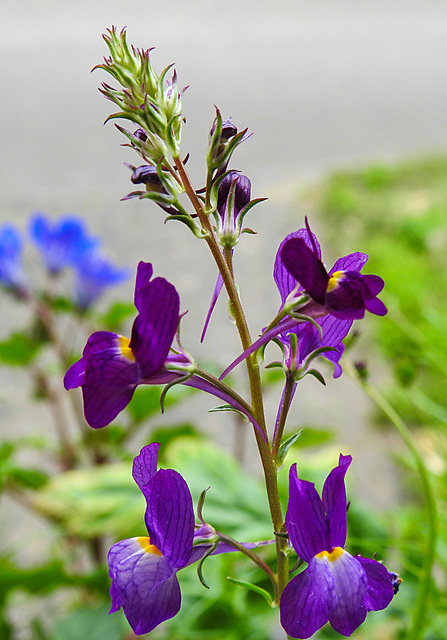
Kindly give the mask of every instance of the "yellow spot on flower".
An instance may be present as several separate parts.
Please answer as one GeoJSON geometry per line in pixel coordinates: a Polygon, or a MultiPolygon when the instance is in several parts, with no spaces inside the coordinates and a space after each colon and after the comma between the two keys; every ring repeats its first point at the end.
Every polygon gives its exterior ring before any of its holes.
{"type": "Polygon", "coordinates": [[[327,558],[329,562],[333,562],[339,558],[344,552],[343,548],[339,547],[334,547],[334,549],[330,552],[329,552],[325,550],[316,555],[315,557],[319,559],[327,558]]]}
{"type": "Polygon", "coordinates": [[[158,548],[154,545],[150,543],[150,538],[148,537],[138,537],[137,539],[139,544],[145,552],[150,553],[157,555],[162,556],[162,554],[158,548]]]}
{"type": "Polygon", "coordinates": [[[130,340],[127,338],[123,336],[119,336],[119,347],[123,355],[127,358],[132,361],[135,361],[135,358],[131,348],[130,347],[130,340]]]}
{"type": "Polygon", "coordinates": [[[327,286],[327,292],[331,291],[338,286],[339,282],[344,278],[344,271],[338,271],[333,273],[329,279],[327,286]]]}

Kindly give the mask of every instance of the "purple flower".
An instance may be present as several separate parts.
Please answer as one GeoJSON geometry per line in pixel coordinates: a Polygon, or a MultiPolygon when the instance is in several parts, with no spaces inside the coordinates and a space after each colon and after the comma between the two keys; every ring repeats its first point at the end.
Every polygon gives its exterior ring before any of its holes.
{"type": "Polygon", "coordinates": [[[344,548],[347,531],[347,508],[344,476],[352,460],[351,456],[340,455],[339,465],[331,471],[325,482],[321,499],[316,490],[314,484],[298,478],[296,464],[290,468],[289,499],[286,517],[286,526],[290,541],[298,556],[308,563],[307,568],[292,579],[283,592],[280,603],[281,622],[287,634],[302,639],[309,638],[328,621],[338,633],[348,636],[365,620],[367,612],[386,608],[393,598],[394,593],[391,575],[385,567],[377,561],[349,554],[344,548]]]}
{"type": "Polygon", "coordinates": [[[52,223],[44,214],[35,214],[30,221],[30,234],[32,239],[38,247],[47,270],[53,274],[57,274],[65,267],[73,264],[81,253],[87,249],[91,249],[99,244],[99,240],[88,235],[81,219],[74,217],[65,217],[52,223]]]}
{"type": "Polygon", "coordinates": [[[87,309],[94,303],[106,288],[116,285],[129,277],[129,270],[126,268],[120,268],[116,267],[105,257],[100,248],[96,246],[92,246],[80,251],[74,263],[75,277],[74,296],[74,300],[77,306],[81,309],[87,309]]]}
{"type": "Polygon", "coordinates": [[[384,288],[384,281],[377,275],[360,275],[360,270],[368,257],[363,254],[351,254],[365,257],[361,265],[356,268],[355,264],[342,264],[339,259],[328,274],[319,254],[319,249],[315,243],[313,235],[307,226],[308,237],[312,246],[310,247],[303,237],[289,237],[283,244],[280,255],[284,265],[290,274],[302,287],[316,303],[322,307],[318,315],[323,315],[325,311],[340,319],[360,319],[364,317],[366,310],[377,315],[384,316],[387,312],[386,306],[376,297],[384,288]]]}
{"type": "MultiPolygon", "coordinates": [[[[122,607],[129,623],[136,634],[148,633],[158,625],[176,615],[181,606],[181,595],[176,573],[181,569],[201,559],[212,550],[212,555],[236,551],[234,547],[219,541],[219,534],[204,522],[195,531],[195,524],[191,494],[185,481],[179,473],[171,469],[157,469],[158,442],[143,447],[133,464],[133,477],[146,499],[145,525],[149,536],[130,538],[117,543],[110,550],[108,556],[109,572],[112,582],[110,591],[112,602],[110,613],[116,612],[122,607]]],[[[250,549],[275,542],[265,541],[256,543],[241,543],[250,549]]]]}
{"type": "Polygon", "coordinates": [[[13,225],[5,225],[0,228],[0,282],[8,289],[20,297],[26,296],[27,290],[26,277],[22,265],[22,242],[19,233],[13,225]]]}
{"type": "MultiPolygon", "coordinates": [[[[327,347],[337,349],[337,351],[329,350],[323,355],[334,363],[334,378],[339,377],[342,372],[339,362],[344,350],[343,340],[351,328],[353,320],[340,319],[332,315],[327,315],[315,320],[321,327],[322,337],[316,327],[309,322],[298,324],[278,335],[286,350],[286,354],[290,354],[290,332],[297,334],[298,349],[295,355],[296,360],[294,364],[295,369],[317,350],[327,347]]],[[[308,230],[304,228],[290,234],[281,243],[276,256],[274,271],[274,278],[281,296],[282,305],[285,305],[290,294],[297,288],[298,282],[285,267],[282,257],[282,251],[287,242],[295,238],[303,240],[307,246],[315,249],[319,258],[322,253],[317,239],[309,236],[308,230]]],[[[349,268],[353,270],[361,268],[368,258],[365,254],[355,253],[338,260],[333,269],[349,268]]]]}
{"type": "Polygon", "coordinates": [[[322,338],[318,329],[302,319],[298,319],[291,316],[285,318],[266,331],[244,352],[228,366],[221,376],[221,380],[236,366],[251,354],[273,339],[279,337],[287,351],[289,350],[291,332],[297,333],[298,349],[295,355],[295,366],[302,363],[318,349],[325,347],[333,347],[338,351],[328,350],[324,356],[334,363],[334,377],[341,375],[341,368],[338,364],[344,350],[342,342],[352,325],[353,319],[364,317],[365,308],[379,315],[384,315],[388,310],[377,297],[368,297],[373,290],[378,294],[383,287],[383,280],[377,276],[364,276],[359,273],[369,258],[365,253],[357,252],[338,259],[328,275],[322,263],[320,245],[308,226],[288,235],[281,244],[277,253],[274,270],[274,278],[280,292],[283,311],[295,311],[305,316],[313,317],[322,329],[322,338]],[[323,301],[315,299],[298,307],[298,297],[306,293],[313,297],[313,293],[308,288],[307,280],[312,281],[318,278],[319,273],[322,279],[324,270],[326,287],[332,290],[324,296],[323,301]],[[297,251],[306,256],[310,272],[303,271],[305,275],[298,279],[295,271],[289,264],[290,254],[294,260],[297,251]],[[340,311],[343,300],[346,306],[340,311]],[[338,311],[332,308],[338,304],[338,311]],[[364,306],[356,308],[355,304],[364,306]]]}
{"type": "Polygon", "coordinates": [[[166,360],[178,325],[179,307],[179,296],[173,285],[162,278],[151,279],[153,271],[151,263],[140,262],[137,271],[135,291],[135,305],[139,313],[133,324],[131,340],[114,333],[103,331],[96,332],[91,335],[83,351],[83,357],[70,367],[65,376],[64,383],[66,390],[82,386],[85,418],[92,428],[101,428],[110,423],[129,403],[138,384],[164,382],[163,376],[166,372],[163,366],[166,360]]]}
{"type": "Polygon", "coordinates": [[[133,476],[147,502],[145,518],[148,536],[131,538],[117,543],[110,550],[108,555],[109,573],[112,580],[111,592],[112,604],[110,613],[118,611],[122,607],[129,623],[136,634],[148,633],[162,622],[171,618],[178,613],[181,603],[180,589],[176,574],[181,569],[199,558],[197,553],[193,554],[194,524],[194,516],[191,494],[185,481],[179,473],[171,469],[161,469],[157,472],[157,455],[160,444],[152,443],[142,449],[133,464],[133,476]]]}
{"type": "Polygon", "coordinates": [[[178,382],[214,395],[245,415],[253,424],[263,438],[264,434],[248,409],[213,383],[194,375],[194,366],[190,358],[181,350],[169,353],[179,321],[179,296],[174,286],[161,277],[151,280],[153,272],[151,263],[140,262],[137,269],[134,300],[138,315],[134,321],[130,340],[118,334],[105,331],[96,332],[91,335],[83,351],[83,356],[69,368],[65,375],[64,382],[65,389],[82,388],[85,419],[92,428],[101,428],[109,424],[129,403],[138,384],[167,384],[178,382]]]}

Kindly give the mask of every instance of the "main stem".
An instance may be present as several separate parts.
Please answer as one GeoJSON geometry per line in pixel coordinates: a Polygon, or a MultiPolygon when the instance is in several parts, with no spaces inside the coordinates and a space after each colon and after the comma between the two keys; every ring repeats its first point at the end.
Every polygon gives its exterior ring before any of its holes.
{"type": "MultiPolygon", "coordinates": [[[[250,387],[252,408],[254,417],[266,436],[266,443],[255,428],[254,432],[264,472],[265,481],[272,522],[274,531],[278,533],[284,531],[284,523],[278,490],[276,467],[273,460],[268,442],[268,437],[265,419],[262,388],[259,369],[255,353],[246,359],[246,363],[250,387]]],[[[216,239],[212,226],[190,181],[182,161],[179,157],[174,157],[174,162],[188,197],[192,204],[203,228],[207,232],[206,240],[221,275],[231,304],[235,322],[239,333],[243,350],[247,350],[252,342],[246,319],[231,271],[216,239]]],[[[277,556],[278,588],[275,597],[277,604],[288,579],[288,568],[287,541],[278,536],[276,540],[277,556]]]]}

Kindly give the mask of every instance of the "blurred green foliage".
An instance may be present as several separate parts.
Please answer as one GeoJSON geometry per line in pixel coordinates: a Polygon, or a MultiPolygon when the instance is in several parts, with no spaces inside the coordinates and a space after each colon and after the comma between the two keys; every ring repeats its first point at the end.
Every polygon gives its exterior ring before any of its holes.
{"type": "MultiPolygon", "coordinates": [[[[379,274],[385,281],[385,289],[381,297],[388,306],[389,314],[379,322],[366,322],[361,325],[375,335],[359,355],[367,377],[369,368],[388,400],[412,430],[415,445],[427,469],[438,514],[438,536],[428,609],[425,613],[427,626],[420,636],[427,640],[447,639],[447,462],[447,215],[447,157],[424,158],[395,165],[377,164],[361,170],[337,172],[308,192],[315,213],[324,223],[325,247],[331,246],[333,257],[360,250],[371,256],[363,272],[379,274]],[[381,352],[378,360],[375,346],[381,352]]],[[[417,591],[417,584],[424,567],[424,542],[428,534],[427,506],[413,458],[404,450],[395,460],[403,503],[392,515],[394,542],[404,580],[399,597],[394,602],[396,615],[402,621],[411,617],[417,591]]],[[[384,414],[377,410],[375,421],[385,427],[392,428],[384,414]]],[[[356,531],[354,523],[354,531],[359,542],[367,534],[356,531]]],[[[401,625],[397,637],[405,638],[405,626],[401,625]]],[[[346,358],[358,357],[354,347],[354,355],[348,351],[346,358]]]]}

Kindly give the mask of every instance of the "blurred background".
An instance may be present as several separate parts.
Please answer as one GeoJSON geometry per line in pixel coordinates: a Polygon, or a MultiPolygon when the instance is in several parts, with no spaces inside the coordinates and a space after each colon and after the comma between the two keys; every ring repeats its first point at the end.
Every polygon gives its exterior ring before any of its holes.
{"type": "MultiPolygon", "coordinates": [[[[367,270],[385,277],[389,318],[364,320],[349,362],[366,361],[371,379],[411,426],[433,479],[440,507],[445,506],[446,328],[447,95],[446,86],[447,4],[442,0],[283,1],[217,2],[210,0],[76,2],[18,0],[1,6],[0,72],[2,127],[0,222],[13,222],[26,235],[30,213],[41,210],[54,220],[68,213],[85,218],[92,233],[101,237],[111,260],[134,271],[139,259],[152,261],[156,273],[176,283],[186,315],[182,328],[183,345],[200,361],[220,370],[240,352],[223,298],[219,302],[204,344],[199,339],[217,273],[205,249],[180,225],[164,225],[164,213],[149,201],[120,201],[132,188],[124,162],[138,162],[112,123],[101,124],[114,109],[96,89],[102,81],[110,81],[102,70],[90,71],[108,52],[100,36],[110,25],[127,26],[128,41],[141,48],[155,47],[151,60],[158,73],[173,61],[182,87],[189,85],[182,102],[186,119],[182,147],[195,187],[204,186],[207,137],[216,106],[241,129],[248,127],[254,135],[238,149],[232,164],[252,179],[252,196],[269,198],[250,213],[247,222],[259,235],[243,237],[235,255],[241,293],[254,336],[276,313],[280,301],[271,274],[277,247],[286,234],[303,226],[305,214],[322,242],[324,262],[330,267],[337,257],[357,250],[372,254],[367,270]]],[[[1,552],[5,564],[0,601],[4,604],[5,638],[59,640],[123,638],[127,627],[102,616],[107,609],[107,579],[102,576],[80,584],[61,577],[51,563],[62,558],[68,537],[115,539],[127,536],[114,503],[100,525],[82,514],[74,525],[62,508],[86,499],[79,486],[97,486],[93,513],[110,478],[67,479],[67,485],[48,487],[48,478],[59,470],[45,450],[55,439],[45,404],[36,402],[34,385],[24,364],[0,370],[0,430],[6,447],[2,469],[5,492],[0,502],[1,552]],[[11,476],[11,469],[32,468],[42,474],[40,481],[11,476]],[[42,584],[50,585],[51,596],[42,601],[42,584]],[[29,438],[46,439],[38,452],[29,438]],[[47,574],[32,571],[48,559],[47,574]]],[[[424,546],[425,498],[401,440],[356,381],[347,375],[335,381],[326,367],[327,389],[306,378],[296,399],[291,427],[309,427],[308,447],[293,454],[316,479],[333,466],[339,451],[354,453],[351,491],[364,504],[353,525],[359,550],[373,554],[365,539],[378,539],[407,576],[407,599],[378,630],[358,631],[358,638],[397,638],[416,588],[424,553],[410,557],[401,549],[416,536],[424,546]],[[366,513],[377,508],[374,532],[368,534],[366,513]]],[[[166,460],[180,470],[184,459],[185,477],[200,492],[201,478],[193,478],[194,460],[204,435],[229,452],[242,445],[244,465],[256,479],[260,470],[248,434],[226,417],[206,413],[214,404],[207,398],[178,398],[171,410],[159,416],[157,401],[125,447],[116,495],[133,491],[127,462],[147,440],[182,425],[181,438],[166,439],[166,460]]],[[[274,625],[243,628],[236,586],[227,607],[216,610],[219,588],[206,600],[209,611],[181,619],[169,638],[214,638],[210,621],[238,619],[239,632],[230,621],[221,637],[282,637],[274,625]]],[[[28,322],[30,312],[3,294],[1,340],[28,322]]],[[[132,301],[133,278],[105,295],[98,308],[105,313],[114,300],[132,301]]],[[[36,287],[40,282],[35,253],[27,248],[24,262],[36,287]]],[[[274,417],[280,388],[273,376],[266,407],[274,417]]],[[[238,483],[215,507],[216,519],[225,504],[238,504],[238,483]]],[[[92,561],[73,552],[77,576],[92,561]]],[[[445,567],[440,559],[436,568],[440,589],[445,587],[445,567]]],[[[441,640],[445,637],[435,626],[423,637],[441,640]]],[[[135,497],[135,531],[142,516],[141,504],[135,497]]],[[[215,580],[231,569],[216,562],[215,580]]],[[[191,611],[201,599],[190,586],[191,611]]],[[[203,454],[212,473],[212,451],[203,454]]],[[[442,612],[434,594],[432,606],[442,612]]],[[[120,459],[115,448],[110,462],[120,459]]]]}

